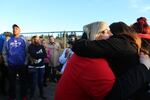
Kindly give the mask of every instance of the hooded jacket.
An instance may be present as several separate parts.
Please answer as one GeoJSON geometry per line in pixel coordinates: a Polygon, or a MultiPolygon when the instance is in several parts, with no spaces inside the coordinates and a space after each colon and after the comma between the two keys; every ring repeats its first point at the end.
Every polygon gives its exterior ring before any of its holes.
{"type": "Polygon", "coordinates": [[[6,53],[6,59],[5,57],[6,62],[8,65],[9,66],[13,66],[18,65],[16,66],[21,65],[25,65],[26,63],[27,52],[26,49],[26,42],[24,38],[24,37],[21,36],[16,38],[13,36],[7,41],[6,40],[4,47],[6,49],[4,49],[6,53]]]}

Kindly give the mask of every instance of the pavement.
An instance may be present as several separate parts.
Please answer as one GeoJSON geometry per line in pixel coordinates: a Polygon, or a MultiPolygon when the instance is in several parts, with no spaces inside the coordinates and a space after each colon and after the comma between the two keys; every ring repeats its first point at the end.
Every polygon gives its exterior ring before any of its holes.
{"type": "MultiPolygon", "coordinates": [[[[56,84],[57,83],[54,83],[50,82],[47,87],[44,87],[44,89],[45,95],[43,95],[47,97],[47,100],[54,100],[54,95],[56,84]]],[[[34,100],[44,100],[40,98],[39,97],[38,88],[37,87],[34,100]]],[[[7,100],[8,97],[0,94],[0,100],[7,100]]],[[[19,96],[19,92],[17,92],[17,99],[15,100],[20,100],[18,94],[19,96]]],[[[17,88],[17,91],[19,91],[19,88],[17,88]]]]}

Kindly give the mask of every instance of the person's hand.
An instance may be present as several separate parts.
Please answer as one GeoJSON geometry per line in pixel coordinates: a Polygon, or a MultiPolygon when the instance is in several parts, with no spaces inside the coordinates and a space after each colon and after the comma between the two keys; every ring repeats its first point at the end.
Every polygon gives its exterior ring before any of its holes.
{"type": "Polygon", "coordinates": [[[147,68],[148,69],[150,69],[150,59],[149,55],[146,54],[142,52],[140,54],[140,63],[144,64],[147,68]]]}
{"type": "Polygon", "coordinates": [[[32,64],[34,64],[36,60],[37,59],[30,58],[31,65],[32,64]]]}

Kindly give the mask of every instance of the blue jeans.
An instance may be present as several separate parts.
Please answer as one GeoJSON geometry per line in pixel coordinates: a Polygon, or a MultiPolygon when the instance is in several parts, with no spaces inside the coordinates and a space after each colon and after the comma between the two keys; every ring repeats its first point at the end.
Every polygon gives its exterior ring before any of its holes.
{"type": "Polygon", "coordinates": [[[29,81],[30,85],[29,83],[30,92],[30,96],[34,96],[35,91],[36,87],[37,84],[39,89],[40,95],[44,94],[43,93],[43,82],[45,70],[45,68],[28,68],[29,75],[30,81],[29,79],[30,83],[29,81]]]}

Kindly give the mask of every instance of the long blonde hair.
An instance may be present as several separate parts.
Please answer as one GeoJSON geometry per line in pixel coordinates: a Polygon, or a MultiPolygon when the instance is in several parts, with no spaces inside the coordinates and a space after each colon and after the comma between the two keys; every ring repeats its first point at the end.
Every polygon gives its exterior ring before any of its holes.
{"type": "Polygon", "coordinates": [[[103,31],[108,30],[110,30],[109,26],[106,22],[102,21],[99,21],[95,22],[88,24],[83,27],[83,31],[86,33],[87,37],[87,39],[94,40],[96,39],[96,34],[98,34],[103,31]]]}

